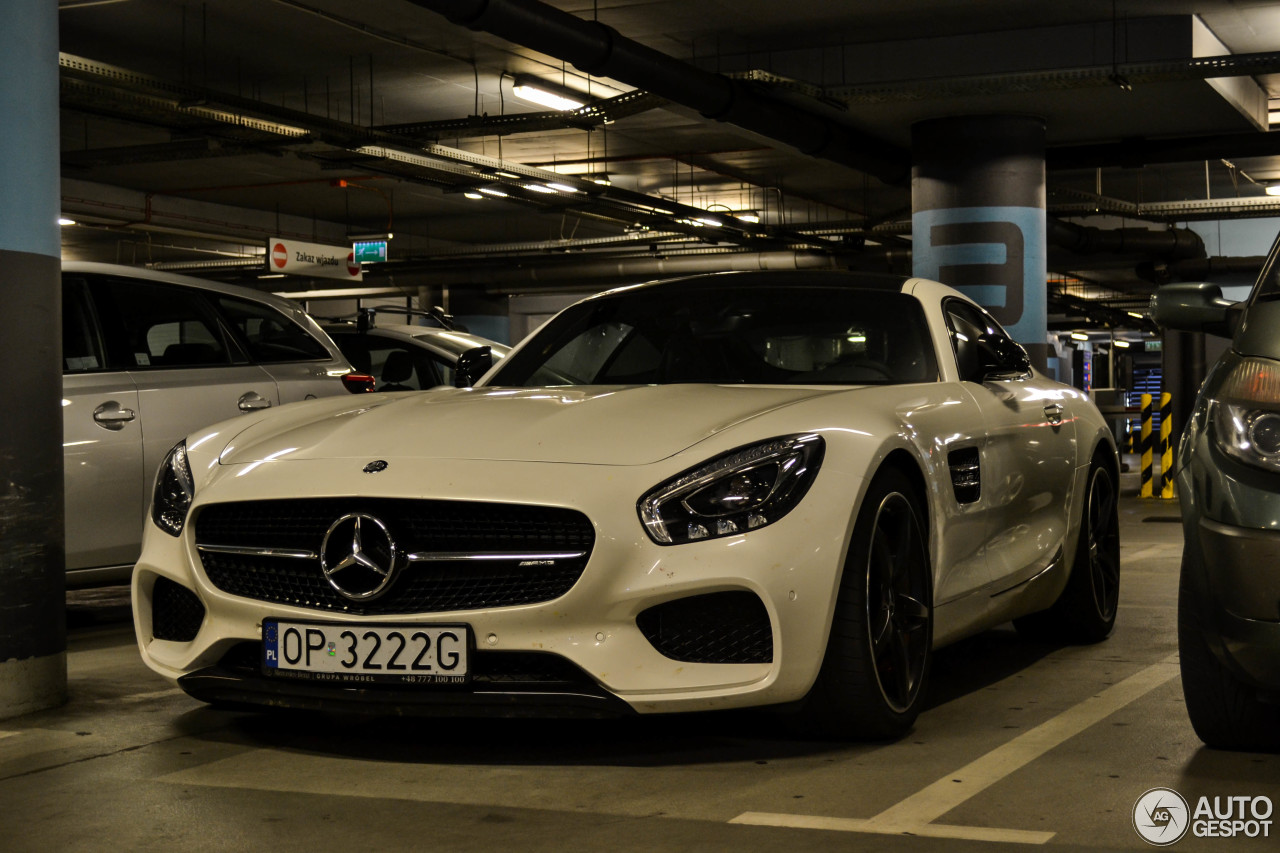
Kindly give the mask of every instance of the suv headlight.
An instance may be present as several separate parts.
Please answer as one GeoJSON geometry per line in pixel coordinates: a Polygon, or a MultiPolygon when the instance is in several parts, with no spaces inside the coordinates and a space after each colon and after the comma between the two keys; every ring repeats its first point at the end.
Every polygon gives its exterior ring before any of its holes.
{"type": "Polygon", "coordinates": [[[185,441],[181,441],[171,449],[159,468],[152,499],[151,516],[154,522],[161,530],[175,537],[181,535],[194,494],[194,485],[187,459],[185,441]]]}
{"type": "Polygon", "coordinates": [[[1214,396],[1210,409],[1217,446],[1228,456],[1253,466],[1280,472],[1280,362],[1256,358],[1243,358],[1232,367],[1214,396]]]}
{"type": "Polygon", "coordinates": [[[824,454],[824,440],[816,434],[778,438],[732,451],[684,473],[658,486],[643,497],[638,504],[639,515],[649,536],[658,544],[676,544],[741,533],[760,528],[780,519],[800,502],[815,477],[824,454]]]}

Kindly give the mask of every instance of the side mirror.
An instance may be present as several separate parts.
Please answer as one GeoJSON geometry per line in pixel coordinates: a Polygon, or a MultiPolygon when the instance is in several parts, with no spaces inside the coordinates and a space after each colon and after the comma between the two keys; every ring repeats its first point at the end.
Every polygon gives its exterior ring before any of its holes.
{"type": "Polygon", "coordinates": [[[1159,288],[1153,296],[1151,302],[1152,317],[1158,325],[1177,330],[1206,333],[1228,338],[1234,335],[1244,311],[1244,303],[1238,303],[1223,299],[1220,286],[1202,282],[1173,284],[1159,288]]]}
{"type": "Polygon", "coordinates": [[[491,347],[486,345],[470,349],[462,353],[459,357],[455,367],[454,383],[456,387],[463,388],[470,387],[493,366],[493,361],[491,347]]]}
{"type": "Polygon", "coordinates": [[[1025,379],[1031,374],[1031,363],[1026,351],[1017,343],[1003,336],[983,335],[978,338],[976,347],[981,375],[984,381],[1001,381],[1025,379]]]}

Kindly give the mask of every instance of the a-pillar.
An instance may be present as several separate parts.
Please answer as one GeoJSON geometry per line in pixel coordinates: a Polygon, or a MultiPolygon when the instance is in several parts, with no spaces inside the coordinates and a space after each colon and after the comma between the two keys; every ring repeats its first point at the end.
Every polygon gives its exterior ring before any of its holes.
{"type": "Polygon", "coordinates": [[[1026,116],[971,116],[926,120],[912,127],[912,274],[953,286],[989,310],[1011,336],[1025,346],[1037,368],[1063,378],[1070,365],[1057,365],[1056,353],[1047,344],[1045,171],[1044,162],[1045,128],[1043,120],[1026,116]]]}
{"type": "Polygon", "coordinates": [[[58,705],[66,698],[65,564],[62,454],[59,189],[59,88],[57,4],[46,0],[6,0],[0,39],[0,159],[6,174],[0,185],[0,363],[5,366],[4,413],[0,420],[0,719],[58,705]]]}

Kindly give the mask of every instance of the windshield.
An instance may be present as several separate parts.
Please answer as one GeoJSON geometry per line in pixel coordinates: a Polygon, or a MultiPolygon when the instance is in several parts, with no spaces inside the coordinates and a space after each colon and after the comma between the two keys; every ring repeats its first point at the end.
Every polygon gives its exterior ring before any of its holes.
{"type": "Polygon", "coordinates": [[[1277,236],[1267,256],[1257,281],[1251,295],[1253,300],[1271,300],[1280,299],[1280,263],[1277,258],[1280,253],[1280,235],[1277,236]]]}
{"type": "Polygon", "coordinates": [[[914,298],[893,290],[851,287],[775,285],[738,286],[719,282],[710,285],[677,283],[625,291],[570,307],[550,322],[520,352],[508,358],[489,384],[506,386],[611,385],[696,383],[801,384],[883,384],[937,381],[936,360],[921,307],[914,298]]]}

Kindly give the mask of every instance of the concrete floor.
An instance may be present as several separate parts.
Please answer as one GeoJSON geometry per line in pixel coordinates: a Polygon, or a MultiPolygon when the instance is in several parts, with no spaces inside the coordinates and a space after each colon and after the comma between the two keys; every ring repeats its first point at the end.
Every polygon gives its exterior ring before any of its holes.
{"type": "MultiPolygon", "coordinates": [[[[68,705],[0,723],[0,851],[207,850],[653,851],[837,850],[936,851],[1047,849],[1147,850],[1131,823],[1136,800],[1149,789],[1168,786],[1195,805],[1199,797],[1264,796],[1280,803],[1280,756],[1218,752],[1202,747],[1185,716],[1176,662],[1175,605],[1181,538],[1175,502],[1125,497],[1122,502],[1122,598],[1117,630],[1108,641],[1090,648],[1031,645],[1004,627],[949,648],[937,655],[928,708],[909,737],[888,746],[810,742],[780,735],[769,716],[746,714],[652,718],[623,722],[433,721],[214,711],[190,699],[142,666],[134,644],[124,588],[71,594],[68,705]]],[[[1275,851],[1280,826],[1267,838],[1182,838],[1176,850],[1275,851]]]]}

